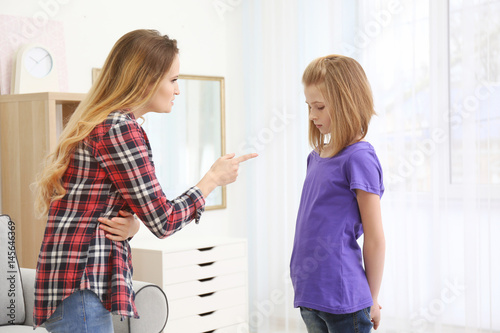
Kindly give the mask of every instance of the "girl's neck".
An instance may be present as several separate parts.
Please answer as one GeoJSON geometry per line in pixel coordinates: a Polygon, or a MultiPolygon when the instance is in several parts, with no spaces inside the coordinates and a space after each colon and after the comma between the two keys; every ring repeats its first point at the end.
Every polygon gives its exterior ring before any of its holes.
{"type": "Polygon", "coordinates": [[[363,137],[362,139],[362,135],[357,136],[352,142],[351,142],[346,146],[349,146],[358,142],[362,141],[366,141],[363,137]]]}
{"type": "MultiPolygon", "coordinates": [[[[328,157],[331,155],[332,149],[332,145],[329,143],[328,143],[324,145],[319,155],[323,158],[328,157]]],[[[349,143],[346,147],[361,141],[366,141],[360,134],[359,136],[349,143]]]]}

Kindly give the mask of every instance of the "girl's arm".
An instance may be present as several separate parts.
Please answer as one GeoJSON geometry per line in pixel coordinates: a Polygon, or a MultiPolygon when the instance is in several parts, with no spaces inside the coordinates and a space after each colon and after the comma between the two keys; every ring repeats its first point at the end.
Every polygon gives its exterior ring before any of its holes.
{"type": "Polygon", "coordinates": [[[122,217],[113,217],[112,219],[100,218],[98,220],[100,223],[99,227],[106,232],[106,237],[111,240],[116,241],[123,241],[128,239],[135,235],[138,231],[140,227],[140,223],[131,213],[124,211],[120,210],[119,213],[122,217]]]}
{"type": "Polygon", "coordinates": [[[374,329],[378,328],[380,321],[380,307],[378,303],[378,296],[382,279],[385,257],[385,238],[382,223],[380,203],[380,197],[376,194],[357,189],[356,194],[364,232],[364,239],[363,252],[366,276],[369,284],[374,304],[371,309],[371,313],[372,321],[374,325],[374,329]]]}

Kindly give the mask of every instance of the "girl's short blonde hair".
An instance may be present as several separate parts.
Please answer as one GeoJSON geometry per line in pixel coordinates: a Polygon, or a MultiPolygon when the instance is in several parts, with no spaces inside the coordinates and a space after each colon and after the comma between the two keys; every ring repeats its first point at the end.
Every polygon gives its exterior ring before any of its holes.
{"type": "MultiPolygon", "coordinates": [[[[366,135],[371,117],[376,114],[374,110],[372,92],[364,70],[358,62],[352,58],[340,55],[330,55],[323,57],[317,58],[308,65],[304,72],[302,81],[305,86],[316,86],[321,92],[330,111],[331,127],[329,141],[333,148],[330,157],[335,155],[358,138],[363,139],[366,135]]],[[[309,126],[309,141],[312,147],[320,152],[324,149],[326,136],[321,133],[311,120],[309,126]]]]}

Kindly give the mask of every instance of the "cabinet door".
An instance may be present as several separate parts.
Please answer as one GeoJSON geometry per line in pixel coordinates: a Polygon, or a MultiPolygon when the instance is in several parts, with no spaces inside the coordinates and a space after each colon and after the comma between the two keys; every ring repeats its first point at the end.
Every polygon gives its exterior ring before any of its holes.
{"type": "Polygon", "coordinates": [[[20,266],[28,268],[35,268],[46,223],[45,218],[37,219],[34,210],[34,196],[30,188],[40,170],[46,155],[55,144],[57,139],[57,127],[62,128],[62,120],[72,113],[83,96],[82,94],[63,94],[43,93],[41,94],[29,94],[0,96],[0,129],[1,179],[1,212],[10,216],[16,224],[16,250],[20,266]]]}

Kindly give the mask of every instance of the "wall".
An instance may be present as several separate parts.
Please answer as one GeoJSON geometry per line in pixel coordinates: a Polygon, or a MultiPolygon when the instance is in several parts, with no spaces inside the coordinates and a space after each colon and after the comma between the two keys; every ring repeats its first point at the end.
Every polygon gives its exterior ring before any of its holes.
{"type": "MultiPolygon", "coordinates": [[[[241,48],[239,8],[236,1],[232,1],[232,5],[224,5],[222,1],[193,0],[173,1],[143,0],[139,2],[110,0],[106,1],[48,0],[15,2],[7,0],[0,0],[0,15],[20,16],[30,20],[50,18],[46,25],[41,24],[41,32],[53,23],[60,24],[63,29],[66,68],[67,72],[67,91],[83,93],[87,92],[91,84],[91,68],[101,67],[114,42],[126,32],[140,28],[152,28],[177,39],[181,58],[181,74],[188,74],[226,76],[226,152],[235,151],[243,135],[238,129],[243,109],[241,67],[240,58],[241,48]]],[[[173,237],[186,237],[211,234],[244,236],[244,226],[238,224],[238,217],[245,213],[246,205],[244,167],[237,183],[228,186],[228,208],[224,210],[206,211],[200,225],[192,225],[173,237]]],[[[143,227],[137,237],[149,237],[147,230],[143,227]]],[[[39,36],[25,42],[35,42],[39,36]]]]}

